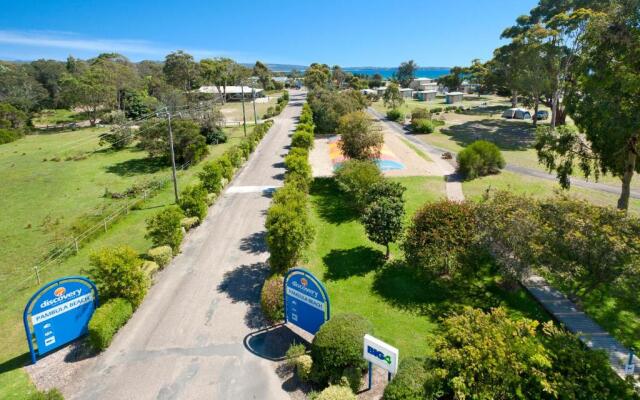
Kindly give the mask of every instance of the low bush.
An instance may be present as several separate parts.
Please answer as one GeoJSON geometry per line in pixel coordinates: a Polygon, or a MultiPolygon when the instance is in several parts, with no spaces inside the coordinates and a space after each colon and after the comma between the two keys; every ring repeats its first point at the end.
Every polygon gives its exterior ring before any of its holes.
{"type": "Polygon", "coordinates": [[[88,327],[88,336],[89,342],[94,349],[98,351],[102,351],[108,347],[117,331],[129,320],[133,312],[133,307],[126,299],[120,298],[113,298],[97,308],[90,321],[88,327]]]}
{"type": "Polygon", "coordinates": [[[404,358],[399,365],[398,372],[384,390],[383,400],[422,400],[427,398],[425,387],[425,382],[427,378],[428,371],[427,371],[424,359],[416,358],[404,358]]]}
{"type": "Polygon", "coordinates": [[[298,357],[306,354],[307,350],[306,346],[304,344],[300,343],[293,343],[289,348],[286,353],[286,356],[287,360],[291,361],[298,357]]]}
{"type": "Polygon", "coordinates": [[[314,144],[314,137],[313,133],[305,130],[298,130],[293,134],[291,144],[292,147],[297,148],[312,149],[314,144]]]}
{"type": "Polygon", "coordinates": [[[223,179],[224,177],[228,183],[233,177],[235,172],[235,168],[232,161],[230,157],[230,152],[226,152],[215,161],[219,164],[222,173],[223,179]]]}
{"type": "Polygon", "coordinates": [[[147,254],[149,258],[158,264],[162,268],[169,264],[173,256],[172,251],[170,246],[165,245],[163,246],[155,247],[148,250],[147,254]]]}
{"type": "Polygon", "coordinates": [[[196,217],[200,220],[203,220],[206,216],[208,211],[207,196],[207,191],[202,184],[194,184],[186,187],[182,192],[179,200],[179,204],[185,216],[190,217],[196,217]]]}
{"type": "Polygon", "coordinates": [[[197,217],[186,217],[181,220],[181,227],[188,231],[195,227],[200,223],[200,219],[197,217]]]}
{"type": "Polygon", "coordinates": [[[283,298],[284,294],[283,287],[284,278],[280,275],[275,275],[264,281],[261,293],[261,305],[264,316],[271,322],[275,323],[284,319],[284,302],[283,298]]]}
{"type": "Polygon", "coordinates": [[[435,108],[431,108],[430,112],[433,114],[435,114],[439,113],[443,111],[443,108],[441,107],[433,107],[435,108]]]}
{"type": "Polygon", "coordinates": [[[310,163],[308,161],[308,155],[304,154],[300,154],[300,152],[290,152],[285,158],[285,162],[287,170],[286,175],[297,175],[304,181],[309,185],[312,179],[312,171],[310,163]]]}
{"type": "Polygon", "coordinates": [[[10,143],[23,137],[24,135],[21,131],[9,129],[1,129],[0,127],[0,144],[10,143]]]}
{"type": "Polygon", "coordinates": [[[147,225],[147,233],[145,237],[150,238],[156,247],[166,245],[171,247],[174,255],[178,253],[183,236],[181,225],[181,221],[184,215],[179,208],[172,206],[161,211],[146,221],[147,225]]]}
{"type": "Polygon", "coordinates": [[[458,171],[468,179],[473,179],[482,176],[498,173],[505,165],[505,161],[498,147],[494,144],[483,140],[473,142],[459,153],[457,158],[458,164],[458,171]]]}
{"type": "Polygon", "coordinates": [[[427,119],[417,119],[412,121],[412,131],[416,133],[425,134],[433,133],[434,129],[434,125],[432,121],[427,119]]]}
{"type": "Polygon", "coordinates": [[[315,397],[314,400],[358,400],[354,394],[349,387],[336,385],[331,385],[326,388],[315,397]]]}
{"type": "Polygon", "coordinates": [[[350,198],[353,208],[361,212],[367,207],[367,193],[372,186],[382,180],[382,173],[376,164],[370,161],[348,160],[339,166],[335,174],[339,188],[350,198]]]}
{"type": "Polygon", "coordinates": [[[468,257],[477,243],[478,237],[477,221],[474,207],[472,203],[443,200],[438,202],[428,203],[416,212],[411,223],[404,236],[405,238],[401,246],[404,252],[408,265],[420,269],[434,276],[441,276],[445,275],[453,277],[461,273],[468,265],[468,257]]]}
{"type": "Polygon", "coordinates": [[[205,163],[201,171],[198,175],[200,180],[207,191],[211,193],[219,194],[222,189],[223,169],[220,163],[215,161],[205,163]]]}
{"type": "Polygon", "coordinates": [[[428,109],[424,108],[415,108],[411,113],[411,122],[413,125],[415,121],[420,120],[430,120],[431,118],[431,114],[428,109]]]}
{"type": "Polygon", "coordinates": [[[152,277],[160,268],[158,264],[157,263],[153,261],[145,260],[142,265],[141,268],[145,273],[148,277],[152,277]]]}
{"type": "Polygon", "coordinates": [[[270,118],[276,115],[275,112],[275,110],[273,106],[271,106],[267,108],[267,110],[264,115],[263,118],[266,119],[270,118]]]}
{"type": "Polygon", "coordinates": [[[351,366],[344,369],[339,381],[340,386],[345,386],[350,388],[353,393],[357,393],[359,390],[362,382],[363,372],[362,368],[358,367],[351,366]]]}
{"type": "Polygon", "coordinates": [[[282,97],[285,101],[289,101],[290,97],[289,92],[285,90],[282,95],[282,97]]]}
{"type": "Polygon", "coordinates": [[[404,115],[400,110],[396,109],[391,109],[387,111],[386,115],[389,120],[394,121],[399,121],[403,119],[404,117],[404,115]]]}
{"type": "Polygon", "coordinates": [[[306,382],[310,379],[313,363],[311,356],[305,354],[296,358],[294,362],[294,366],[297,376],[302,382],[306,382]]]}
{"type": "Polygon", "coordinates": [[[31,394],[26,400],[64,400],[64,396],[62,394],[59,390],[54,388],[49,390],[43,391],[37,391],[31,394]]]}
{"type": "Polygon", "coordinates": [[[137,252],[129,246],[121,246],[110,248],[104,248],[91,254],[89,258],[89,263],[91,267],[89,271],[90,276],[98,288],[101,297],[105,299],[117,298],[118,297],[128,300],[134,307],[138,306],[144,297],[149,285],[149,279],[142,269],[143,260],[139,258],[137,252]]]}
{"type": "Polygon", "coordinates": [[[207,131],[205,134],[206,143],[211,145],[211,144],[215,145],[223,143],[225,143],[228,141],[228,137],[225,132],[221,129],[215,129],[213,130],[207,131]]]}
{"type": "Polygon", "coordinates": [[[362,357],[362,341],[365,334],[372,333],[372,325],[368,320],[361,316],[353,314],[341,314],[333,317],[321,326],[312,343],[311,353],[313,361],[313,376],[321,385],[339,380],[346,368],[352,367],[362,370],[366,367],[366,363],[362,357]]]}

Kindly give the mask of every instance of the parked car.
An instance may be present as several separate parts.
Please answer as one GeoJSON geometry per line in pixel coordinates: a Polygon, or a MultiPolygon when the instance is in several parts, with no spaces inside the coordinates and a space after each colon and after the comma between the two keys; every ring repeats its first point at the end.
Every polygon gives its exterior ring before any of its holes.
{"type": "Polygon", "coordinates": [[[505,110],[502,115],[503,118],[510,119],[521,119],[519,120],[531,119],[531,114],[529,111],[519,108],[511,108],[506,110],[505,110]]]}
{"type": "Polygon", "coordinates": [[[545,120],[549,118],[549,112],[545,110],[539,110],[536,114],[536,120],[545,120]]]}

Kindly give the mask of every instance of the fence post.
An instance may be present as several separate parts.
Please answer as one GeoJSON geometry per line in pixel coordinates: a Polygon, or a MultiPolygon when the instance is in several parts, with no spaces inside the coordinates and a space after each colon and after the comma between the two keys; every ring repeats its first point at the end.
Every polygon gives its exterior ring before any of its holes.
{"type": "Polygon", "coordinates": [[[36,275],[37,283],[39,286],[40,282],[39,268],[37,265],[35,266],[34,267],[36,275]]]}
{"type": "Polygon", "coordinates": [[[104,231],[107,232],[107,222],[106,218],[102,221],[104,221],[104,231]]]}
{"type": "Polygon", "coordinates": [[[79,250],[77,238],[74,238],[74,241],[75,253],[78,254],[78,250],[79,250]]]}

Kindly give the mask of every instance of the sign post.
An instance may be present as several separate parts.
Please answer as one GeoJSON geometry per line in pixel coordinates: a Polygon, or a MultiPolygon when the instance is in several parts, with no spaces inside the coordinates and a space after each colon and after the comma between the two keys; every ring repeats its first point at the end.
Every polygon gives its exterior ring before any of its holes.
{"type": "Polygon", "coordinates": [[[301,268],[295,268],[288,271],[284,279],[284,305],[285,323],[290,323],[297,326],[310,334],[315,335],[320,328],[330,317],[330,304],[328,294],[324,286],[312,273],[305,269],[301,268]]]}
{"type": "Polygon", "coordinates": [[[368,361],[369,370],[368,389],[370,390],[372,386],[372,366],[374,364],[384,369],[388,372],[388,380],[391,380],[392,375],[397,373],[399,357],[399,350],[392,346],[370,335],[366,334],[364,337],[363,346],[363,358],[368,361]]]}
{"type": "Polygon", "coordinates": [[[40,288],[29,300],[24,310],[23,321],[32,361],[36,363],[38,357],[64,345],[87,333],[88,329],[88,324],[98,304],[98,293],[95,284],[85,277],[77,276],[71,276],[55,280],[40,288]],[[37,351],[34,347],[34,341],[37,346],[37,351]]]}

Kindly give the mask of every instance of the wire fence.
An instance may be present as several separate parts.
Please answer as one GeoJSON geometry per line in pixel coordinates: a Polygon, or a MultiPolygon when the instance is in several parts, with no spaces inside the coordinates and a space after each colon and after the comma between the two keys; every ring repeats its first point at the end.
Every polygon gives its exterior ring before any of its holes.
{"type": "MultiPolygon", "coordinates": [[[[124,216],[128,215],[132,209],[152,197],[154,192],[163,187],[173,179],[170,176],[154,182],[153,188],[148,188],[142,191],[141,195],[132,199],[126,198],[124,204],[103,218],[97,223],[77,235],[65,240],[51,252],[33,265],[30,269],[32,272],[21,280],[17,282],[12,283],[13,289],[4,290],[0,299],[8,298],[12,293],[35,284],[41,284],[41,279],[40,274],[45,270],[64,261],[69,255],[78,254],[82,244],[95,238],[96,234],[101,231],[107,232],[108,228],[124,216]]],[[[190,166],[190,161],[176,168],[181,172],[190,166]]]]}

